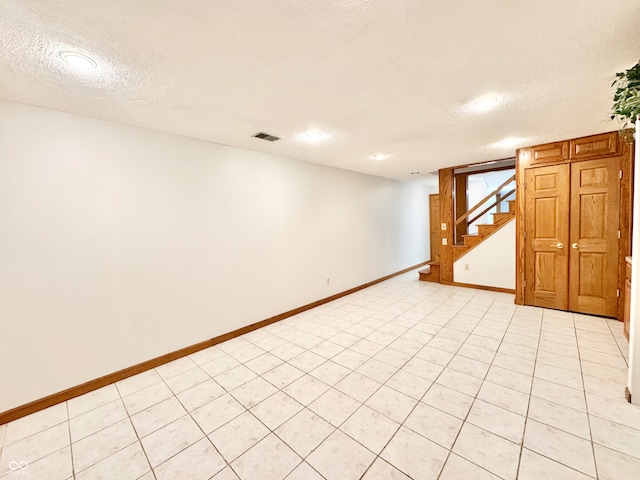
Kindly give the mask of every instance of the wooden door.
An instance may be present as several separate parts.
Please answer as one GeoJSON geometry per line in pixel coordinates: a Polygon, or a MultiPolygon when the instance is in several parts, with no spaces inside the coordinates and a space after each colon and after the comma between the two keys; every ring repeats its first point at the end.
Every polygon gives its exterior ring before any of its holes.
{"type": "Polygon", "coordinates": [[[530,305],[565,310],[568,305],[568,296],[569,224],[568,220],[569,206],[569,165],[561,165],[533,168],[525,171],[525,295],[525,303],[530,305]]]}
{"type": "Polygon", "coordinates": [[[619,208],[619,179],[620,163],[618,158],[605,159],[577,162],[571,165],[570,237],[569,254],[569,310],[579,312],[604,316],[617,316],[618,252],[619,208]]]}
{"type": "Polygon", "coordinates": [[[430,248],[431,246],[430,260],[435,261],[440,259],[440,243],[441,242],[440,235],[440,209],[439,194],[431,194],[429,197],[429,207],[430,229],[430,248]]]}

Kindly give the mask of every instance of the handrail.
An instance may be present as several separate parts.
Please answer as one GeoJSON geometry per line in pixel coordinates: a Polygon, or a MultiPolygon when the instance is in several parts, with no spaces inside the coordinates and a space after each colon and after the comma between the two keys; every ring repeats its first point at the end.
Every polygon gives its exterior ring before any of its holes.
{"type": "Polygon", "coordinates": [[[473,207],[466,212],[456,220],[455,224],[456,226],[463,222],[467,218],[468,218],[471,213],[475,211],[488,200],[493,196],[500,192],[500,190],[510,183],[515,180],[516,175],[515,174],[507,180],[501,185],[498,187],[491,193],[473,207]]]}
{"type": "Polygon", "coordinates": [[[479,214],[476,216],[471,220],[466,223],[470,225],[485,214],[492,208],[514,193],[515,193],[516,189],[515,188],[506,194],[501,196],[498,196],[498,199],[488,207],[479,214]]]}

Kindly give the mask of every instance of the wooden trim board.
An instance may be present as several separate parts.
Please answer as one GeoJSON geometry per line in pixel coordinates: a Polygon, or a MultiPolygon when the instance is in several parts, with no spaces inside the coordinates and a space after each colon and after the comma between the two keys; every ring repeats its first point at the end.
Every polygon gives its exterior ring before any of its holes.
{"type": "MultiPolygon", "coordinates": [[[[510,160],[514,160],[514,155],[509,157],[502,158],[489,161],[485,161],[468,164],[460,165],[451,167],[455,169],[460,169],[472,167],[482,165],[493,165],[497,163],[510,160]]],[[[487,169],[483,170],[479,170],[480,172],[495,171],[499,169],[506,169],[515,168],[512,166],[507,166],[501,167],[491,168],[487,166],[487,169]]],[[[477,173],[475,172],[467,172],[470,173],[477,173]]]]}
{"type": "Polygon", "coordinates": [[[453,281],[453,258],[454,232],[454,217],[453,194],[452,190],[454,181],[453,169],[439,169],[440,218],[441,224],[445,225],[446,230],[441,230],[440,261],[440,277],[441,283],[453,281]]]}
{"type": "Polygon", "coordinates": [[[446,285],[457,286],[467,288],[472,288],[476,289],[483,290],[498,292],[502,293],[515,294],[515,289],[510,289],[499,287],[487,286],[481,285],[471,284],[456,282],[443,282],[439,282],[446,285]]]}
{"type": "Polygon", "coordinates": [[[316,301],[311,303],[277,315],[210,339],[158,357],[146,361],[56,393],[9,410],[0,413],[0,425],[4,424],[103,387],[116,382],[202,350],[290,317],[377,284],[420,267],[427,265],[427,261],[418,264],[350,289],[316,301]]]}

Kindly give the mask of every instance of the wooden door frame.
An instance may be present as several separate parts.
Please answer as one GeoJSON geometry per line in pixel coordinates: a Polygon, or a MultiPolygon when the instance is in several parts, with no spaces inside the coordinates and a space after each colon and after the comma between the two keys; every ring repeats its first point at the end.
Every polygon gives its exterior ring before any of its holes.
{"type": "Polygon", "coordinates": [[[440,223],[446,228],[441,231],[440,258],[440,283],[449,284],[453,284],[453,250],[454,238],[453,229],[455,222],[454,213],[453,198],[454,168],[439,169],[440,218],[440,223]]]}
{"type": "Polygon", "coordinates": [[[435,240],[437,246],[437,257],[441,257],[440,256],[440,234],[439,236],[440,228],[440,208],[439,204],[440,200],[440,194],[429,194],[429,227],[430,249],[430,261],[434,261],[438,260],[434,254],[434,247],[433,236],[431,232],[432,230],[432,226],[435,226],[436,236],[435,240]],[[437,209],[438,211],[438,222],[433,223],[433,219],[431,215],[432,211],[437,210],[433,206],[434,200],[438,201],[437,209]]]}
{"type": "MultiPolygon", "coordinates": [[[[456,220],[467,212],[468,208],[468,196],[467,192],[468,188],[468,173],[456,174],[454,172],[454,192],[455,198],[454,207],[455,211],[454,220],[456,220]]],[[[458,244],[462,243],[464,234],[465,236],[468,232],[467,222],[465,221],[456,226],[452,226],[455,230],[454,234],[455,236],[455,243],[458,244]]]]}
{"type": "Polygon", "coordinates": [[[630,255],[631,241],[631,225],[633,166],[633,160],[634,152],[632,146],[621,140],[617,132],[610,132],[605,134],[594,135],[543,145],[518,149],[516,153],[516,284],[515,304],[525,305],[524,298],[525,266],[525,241],[524,237],[525,213],[525,170],[532,167],[565,163],[570,163],[586,160],[619,156],[622,175],[620,182],[620,205],[619,220],[620,236],[618,266],[618,288],[621,292],[618,300],[617,319],[622,321],[624,313],[624,287],[626,262],[625,257],[630,255]],[[609,150],[594,148],[592,155],[585,155],[583,146],[591,141],[599,142],[598,146],[602,146],[602,137],[608,137],[609,143],[603,147],[609,150]]]}

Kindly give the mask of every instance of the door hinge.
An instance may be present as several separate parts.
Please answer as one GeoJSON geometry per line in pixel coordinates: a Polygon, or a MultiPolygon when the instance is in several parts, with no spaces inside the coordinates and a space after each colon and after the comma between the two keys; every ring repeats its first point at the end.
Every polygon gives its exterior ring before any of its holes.
{"type": "Polygon", "coordinates": [[[619,240],[621,237],[621,232],[622,231],[618,230],[618,234],[617,235],[619,240]]]}
{"type": "Polygon", "coordinates": [[[524,279],[524,287],[526,287],[527,283],[526,279],[525,281],[524,279]]]}
{"type": "Polygon", "coordinates": [[[621,297],[620,296],[620,289],[617,289],[616,294],[617,292],[617,298],[621,297]]]}
{"type": "Polygon", "coordinates": [[[524,239],[526,239],[527,235],[525,230],[524,235],[524,239]]]}
{"type": "Polygon", "coordinates": [[[622,168],[619,172],[619,179],[622,179],[623,177],[623,172],[622,168]]]}

